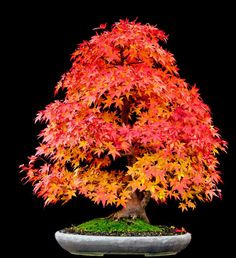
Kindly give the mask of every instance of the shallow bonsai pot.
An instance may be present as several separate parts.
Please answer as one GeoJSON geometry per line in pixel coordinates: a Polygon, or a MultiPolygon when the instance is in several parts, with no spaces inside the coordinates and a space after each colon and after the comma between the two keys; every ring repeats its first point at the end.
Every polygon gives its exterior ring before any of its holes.
{"type": "Polygon", "coordinates": [[[58,231],[55,234],[55,238],[62,248],[66,250],[72,254],[78,255],[97,256],[110,255],[108,254],[117,255],[134,255],[157,256],[161,256],[174,255],[182,250],[187,247],[191,240],[191,234],[187,233],[178,235],[160,236],[105,236],[83,235],[69,233],[65,233],[58,231]]]}

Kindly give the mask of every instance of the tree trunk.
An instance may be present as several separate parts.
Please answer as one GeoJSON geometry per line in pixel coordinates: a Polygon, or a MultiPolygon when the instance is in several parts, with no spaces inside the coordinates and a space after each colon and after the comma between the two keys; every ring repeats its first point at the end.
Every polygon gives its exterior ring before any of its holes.
{"type": "Polygon", "coordinates": [[[124,218],[133,218],[131,219],[139,218],[144,220],[149,223],[149,220],[146,214],[146,213],[145,209],[150,199],[150,197],[151,195],[149,191],[145,192],[137,192],[137,191],[131,194],[131,199],[128,200],[126,207],[124,207],[119,211],[109,216],[109,218],[114,218],[112,219],[118,220],[124,218]]]}
{"type": "MultiPolygon", "coordinates": [[[[150,199],[151,193],[148,191],[142,192],[136,191],[131,194],[131,198],[130,198],[127,203],[125,208],[124,206],[121,210],[110,215],[109,218],[114,218],[112,219],[118,220],[124,218],[130,218],[134,219],[136,218],[140,218],[144,220],[149,223],[149,220],[146,214],[146,213],[145,209],[150,199]]],[[[129,103],[129,101],[125,96],[123,102],[123,107],[121,111],[121,117],[122,121],[125,125],[129,124],[130,101],[129,103]]],[[[128,160],[128,166],[132,166],[135,163],[136,159],[134,152],[133,146],[131,144],[131,151],[127,158],[128,160]]]]}

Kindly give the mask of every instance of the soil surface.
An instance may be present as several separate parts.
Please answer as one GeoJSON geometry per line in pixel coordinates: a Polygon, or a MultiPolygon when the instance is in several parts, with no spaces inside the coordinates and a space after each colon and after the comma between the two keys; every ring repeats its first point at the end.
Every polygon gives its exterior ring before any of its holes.
{"type": "Polygon", "coordinates": [[[117,221],[111,219],[103,218],[98,218],[100,219],[95,219],[84,223],[79,225],[74,225],[64,229],[60,232],[66,233],[86,235],[114,236],[156,236],[177,235],[186,233],[186,230],[183,228],[179,229],[174,226],[158,225],[153,225],[149,224],[142,220],[138,219],[135,220],[131,219],[124,219],[117,221]]]}

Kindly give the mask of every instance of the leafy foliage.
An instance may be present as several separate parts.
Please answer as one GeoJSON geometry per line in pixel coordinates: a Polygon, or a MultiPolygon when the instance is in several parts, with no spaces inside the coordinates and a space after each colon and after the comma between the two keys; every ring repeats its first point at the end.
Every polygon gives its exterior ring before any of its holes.
{"type": "Polygon", "coordinates": [[[161,44],[167,40],[165,33],[157,28],[148,24],[144,25],[126,20],[121,20],[112,26],[111,31],[105,30],[107,24],[102,24],[91,39],[81,43],[72,55],[72,68],[64,74],[55,88],[55,95],[61,90],[65,93],[64,100],[56,100],[37,114],[36,121],[45,122],[46,126],[39,135],[42,140],[40,144],[36,149],[36,153],[29,158],[29,163],[20,167],[26,174],[25,179],[34,185],[34,193],[45,199],[45,205],[59,201],[68,202],[73,196],[84,195],[96,203],[125,206],[133,191],[150,191],[151,197],[160,203],[172,198],[177,200],[182,211],[196,206],[196,200],[205,201],[211,201],[214,196],[220,197],[220,190],[217,186],[221,180],[217,157],[218,151],[225,151],[226,143],[220,136],[217,128],[213,126],[210,110],[200,97],[196,86],[191,86],[179,76],[177,67],[173,54],[164,49],[161,44]]]}

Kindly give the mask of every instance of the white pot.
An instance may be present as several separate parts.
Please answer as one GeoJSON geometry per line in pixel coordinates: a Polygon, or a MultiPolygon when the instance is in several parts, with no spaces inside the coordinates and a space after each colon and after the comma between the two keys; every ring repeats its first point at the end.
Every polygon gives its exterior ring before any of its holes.
{"type": "Polygon", "coordinates": [[[182,250],[187,247],[191,240],[191,234],[187,233],[178,235],[160,236],[104,236],[84,235],[68,233],[58,231],[54,234],[56,239],[62,248],[66,250],[72,254],[78,255],[101,256],[105,254],[120,255],[136,255],[155,256],[159,256],[174,255],[182,250]]]}

